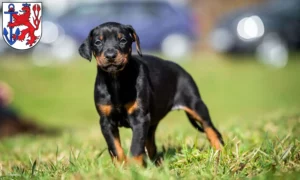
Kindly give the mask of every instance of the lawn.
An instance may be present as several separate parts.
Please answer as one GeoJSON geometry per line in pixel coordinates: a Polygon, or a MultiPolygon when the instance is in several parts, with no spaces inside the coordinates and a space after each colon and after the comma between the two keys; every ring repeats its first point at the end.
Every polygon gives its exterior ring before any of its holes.
{"type": "MultiPolygon", "coordinates": [[[[133,166],[125,167],[113,167],[97,122],[99,118],[93,105],[93,89],[96,70],[96,63],[78,59],[69,64],[57,65],[49,67],[37,67],[30,64],[26,58],[15,58],[5,61],[0,61],[0,80],[6,81],[14,88],[15,96],[13,106],[25,116],[34,118],[36,122],[45,127],[61,129],[61,133],[55,136],[42,136],[24,135],[0,140],[0,179],[171,179],[242,179],[246,178],[263,179],[298,179],[300,175],[300,54],[291,55],[288,65],[282,69],[275,69],[259,64],[251,57],[221,57],[209,54],[200,54],[180,63],[196,80],[202,96],[209,108],[214,123],[223,135],[226,145],[223,149],[219,159],[217,154],[210,146],[205,136],[197,132],[189,123],[183,112],[177,111],[170,113],[160,124],[156,135],[158,148],[164,157],[164,164],[158,168],[149,163],[146,169],[133,166]]],[[[121,136],[123,148],[128,154],[131,138],[131,131],[127,129],[121,129],[121,136]]]]}

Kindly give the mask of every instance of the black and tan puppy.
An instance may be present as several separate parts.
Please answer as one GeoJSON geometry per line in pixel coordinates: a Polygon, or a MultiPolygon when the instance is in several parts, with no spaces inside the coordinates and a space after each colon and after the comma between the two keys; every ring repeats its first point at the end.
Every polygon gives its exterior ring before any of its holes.
{"type": "Polygon", "coordinates": [[[142,55],[139,38],[132,26],[119,24],[114,22],[109,22],[100,25],[91,30],[87,38],[79,48],[80,55],[90,61],[93,55],[97,62],[97,73],[94,92],[94,97],[96,108],[100,116],[100,126],[112,158],[122,162],[127,160],[121,145],[118,127],[124,127],[131,128],[133,132],[132,142],[130,150],[133,159],[140,164],[144,164],[145,147],[151,160],[155,160],[157,151],[155,143],[155,131],[160,120],[170,111],[176,109],[181,109],[185,111],[191,124],[201,132],[205,132],[212,146],[217,149],[220,149],[223,142],[221,135],[211,121],[207,107],[201,99],[199,92],[195,83],[190,75],[182,68],[178,65],[172,62],[163,60],[154,56],[142,55]],[[131,45],[135,41],[137,51],[139,55],[131,55],[132,51],[131,45]]]}

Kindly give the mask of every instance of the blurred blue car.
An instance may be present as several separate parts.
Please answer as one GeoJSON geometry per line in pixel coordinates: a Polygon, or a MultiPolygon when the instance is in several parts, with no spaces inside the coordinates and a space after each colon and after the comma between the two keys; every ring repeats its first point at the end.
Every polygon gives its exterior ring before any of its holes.
{"type": "Polygon", "coordinates": [[[160,51],[165,55],[171,57],[180,57],[188,53],[197,35],[199,34],[196,23],[192,14],[191,13],[191,9],[183,5],[176,5],[171,4],[166,1],[106,1],[104,2],[80,4],[75,7],[70,9],[56,21],[64,30],[65,34],[73,38],[78,45],[84,41],[91,29],[104,22],[113,21],[132,25],[135,29],[140,38],[142,50],[147,51],[160,51]]]}

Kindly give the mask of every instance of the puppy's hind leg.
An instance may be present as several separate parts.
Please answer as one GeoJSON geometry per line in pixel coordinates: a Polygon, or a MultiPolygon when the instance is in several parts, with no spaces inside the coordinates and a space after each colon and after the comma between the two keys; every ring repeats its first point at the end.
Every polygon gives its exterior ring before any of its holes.
{"type": "Polygon", "coordinates": [[[220,133],[214,126],[211,120],[208,109],[204,102],[202,100],[196,84],[192,78],[188,73],[183,73],[180,78],[178,82],[177,88],[177,92],[174,99],[174,105],[172,109],[181,109],[185,111],[192,125],[201,132],[205,132],[208,139],[213,147],[218,150],[222,148],[220,147],[225,144],[220,133]]]}
{"type": "Polygon", "coordinates": [[[205,132],[207,137],[211,144],[215,149],[219,150],[221,149],[221,145],[225,145],[221,135],[217,129],[214,126],[211,120],[208,109],[204,103],[201,99],[198,99],[188,105],[184,106],[181,106],[181,110],[182,108],[186,113],[192,125],[201,132],[205,132]],[[197,124],[200,123],[202,127],[201,127],[197,124]]]}

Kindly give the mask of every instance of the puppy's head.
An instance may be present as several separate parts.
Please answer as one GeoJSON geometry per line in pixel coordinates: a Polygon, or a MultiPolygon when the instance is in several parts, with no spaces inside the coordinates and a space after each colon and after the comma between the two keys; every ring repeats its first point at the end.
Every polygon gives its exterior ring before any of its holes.
{"type": "Polygon", "coordinates": [[[132,26],[128,25],[124,25],[117,23],[113,22],[109,22],[100,25],[90,31],[89,35],[79,48],[79,54],[86,59],[91,60],[93,55],[96,58],[97,64],[100,67],[105,71],[110,73],[114,73],[119,71],[123,69],[128,62],[129,58],[131,55],[132,48],[131,47],[133,42],[135,42],[137,51],[140,56],[142,56],[140,45],[139,38],[132,26]]]}

